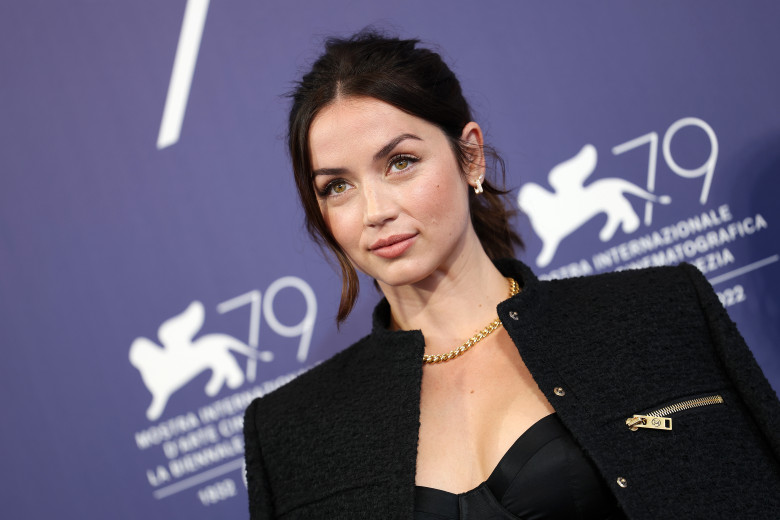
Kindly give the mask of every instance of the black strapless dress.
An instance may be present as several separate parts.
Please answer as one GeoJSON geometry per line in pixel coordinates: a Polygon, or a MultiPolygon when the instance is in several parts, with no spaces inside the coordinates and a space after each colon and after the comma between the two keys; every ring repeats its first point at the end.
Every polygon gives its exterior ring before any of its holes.
{"type": "Polygon", "coordinates": [[[473,490],[458,494],[416,485],[414,520],[573,520],[578,519],[621,520],[626,518],[593,465],[562,424],[555,413],[541,419],[520,436],[503,457],[487,480],[473,490]]]}

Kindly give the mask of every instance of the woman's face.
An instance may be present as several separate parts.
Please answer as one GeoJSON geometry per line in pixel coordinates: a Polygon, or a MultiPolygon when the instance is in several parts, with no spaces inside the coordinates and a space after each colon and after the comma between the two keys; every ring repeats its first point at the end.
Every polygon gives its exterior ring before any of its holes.
{"type": "MultiPolygon", "coordinates": [[[[470,220],[468,197],[469,182],[483,173],[476,166],[466,179],[462,172],[447,138],[438,127],[373,98],[352,97],[337,100],[320,111],[311,126],[309,136],[314,183],[323,217],[334,237],[356,267],[383,284],[397,286],[417,283],[438,271],[445,272],[472,247],[480,247],[470,220]]],[[[476,123],[469,123],[464,129],[463,138],[478,146],[482,144],[481,131],[476,123]]]]}

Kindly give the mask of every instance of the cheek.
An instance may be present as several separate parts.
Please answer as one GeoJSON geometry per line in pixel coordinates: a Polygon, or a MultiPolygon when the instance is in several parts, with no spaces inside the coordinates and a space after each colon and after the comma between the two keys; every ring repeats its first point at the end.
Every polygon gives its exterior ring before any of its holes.
{"type": "Polygon", "coordinates": [[[439,224],[450,223],[455,224],[462,212],[468,213],[468,196],[458,179],[446,179],[435,182],[426,182],[416,187],[407,199],[411,205],[412,212],[420,219],[439,224]]]}
{"type": "Polygon", "coordinates": [[[320,205],[321,212],[326,225],[337,242],[347,253],[358,244],[360,237],[361,229],[360,220],[356,220],[357,217],[346,207],[330,208],[325,205],[320,205]]]}

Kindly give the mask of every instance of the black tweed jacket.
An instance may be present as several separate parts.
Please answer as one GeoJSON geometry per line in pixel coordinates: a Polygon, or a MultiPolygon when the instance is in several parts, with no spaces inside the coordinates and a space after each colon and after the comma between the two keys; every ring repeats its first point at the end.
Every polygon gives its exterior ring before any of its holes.
{"type": "MultiPolygon", "coordinates": [[[[780,519],[780,403],[744,342],[703,276],[691,265],[614,273],[575,279],[539,282],[524,264],[510,260],[496,263],[503,273],[518,280],[523,292],[499,305],[498,314],[540,388],[584,450],[588,453],[629,518],[780,519]],[[725,402],[673,413],[673,430],[629,429],[625,419],[676,403],[718,394],[725,402]]],[[[384,299],[375,310],[372,334],[247,408],[245,420],[246,459],[251,518],[412,519],[424,339],[419,331],[387,331],[389,308],[384,299]]]]}

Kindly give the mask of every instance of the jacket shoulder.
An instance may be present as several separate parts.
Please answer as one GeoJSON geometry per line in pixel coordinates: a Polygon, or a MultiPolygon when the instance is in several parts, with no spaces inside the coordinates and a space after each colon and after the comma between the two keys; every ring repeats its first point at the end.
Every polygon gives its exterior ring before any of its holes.
{"type": "Polygon", "coordinates": [[[279,412],[284,415],[301,413],[301,408],[309,408],[319,402],[332,403],[334,396],[348,389],[355,382],[349,373],[365,368],[370,368],[370,363],[365,367],[366,359],[371,357],[366,352],[371,346],[370,336],[366,336],[324,361],[314,366],[288,383],[261,397],[255,399],[250,406],[253,414],[274,415],[279,412]]]}
{"type": "Polygon", "coordinates": [[[722,364],[713,345],[713,335],[707,319],[708,312],[700,299],[687,265],[625,271],[578,278],[539,282],[540,305],[531,322],[518,325],[517,335],[526,363],[535,367],[543,380],[550,376],[549,390],[564,381],[588,400],[583,405],[597,417],[655,406],[665,396],[696,394],[727,384],[722,364]]]}
{"type": "Polygon", "coordinates": [[[702,321],[705,314],[713,311],[711,300],[719,304],[712,288],[698,269],[688,264],[681,264],[676,266],[655,267],[612,272],[582,277],[540,282],[549,298],[565,312],[576,315],[594,324],[609,325],[609,320],[624,320],[649,331],[664,328],[664,322],[670,314],[692,323],[702,321]],[[708,293],[712,298],[702,298],[703,293],[708,293]]]}
{"type": "Polygon", "coordinates": [[[404,333],[381,338],[371,334],[277,390],[251,403],[245,416],[246,448],[262,455],[262,463],[255,472],[266,475],[265,483],[277,514],[295,511],[306,517],[308,509],[321,510],[337,506],[338,511],[364,511],[364,517],[374,517],[364,508],[412,508],[406,491],[414,486],[414,465],[419,417],[419,392],[423,363],[408,335],[404,333]]]}
{"type": "Polygon", "coordinates": [[[629,294],[633,292],[643,293],[652,290],[658,292],[679,290],[680,288],[692,289],[689,271],[692,270],[698,272],[696,268],[688,264],[683,263],[676,266],[665,266],[609,272],[593,275],[552,280],[539,282],[551,290],[558,291],[573,291],[578,292],[585,291],[593,293],[622,294],[629,294]]]}

